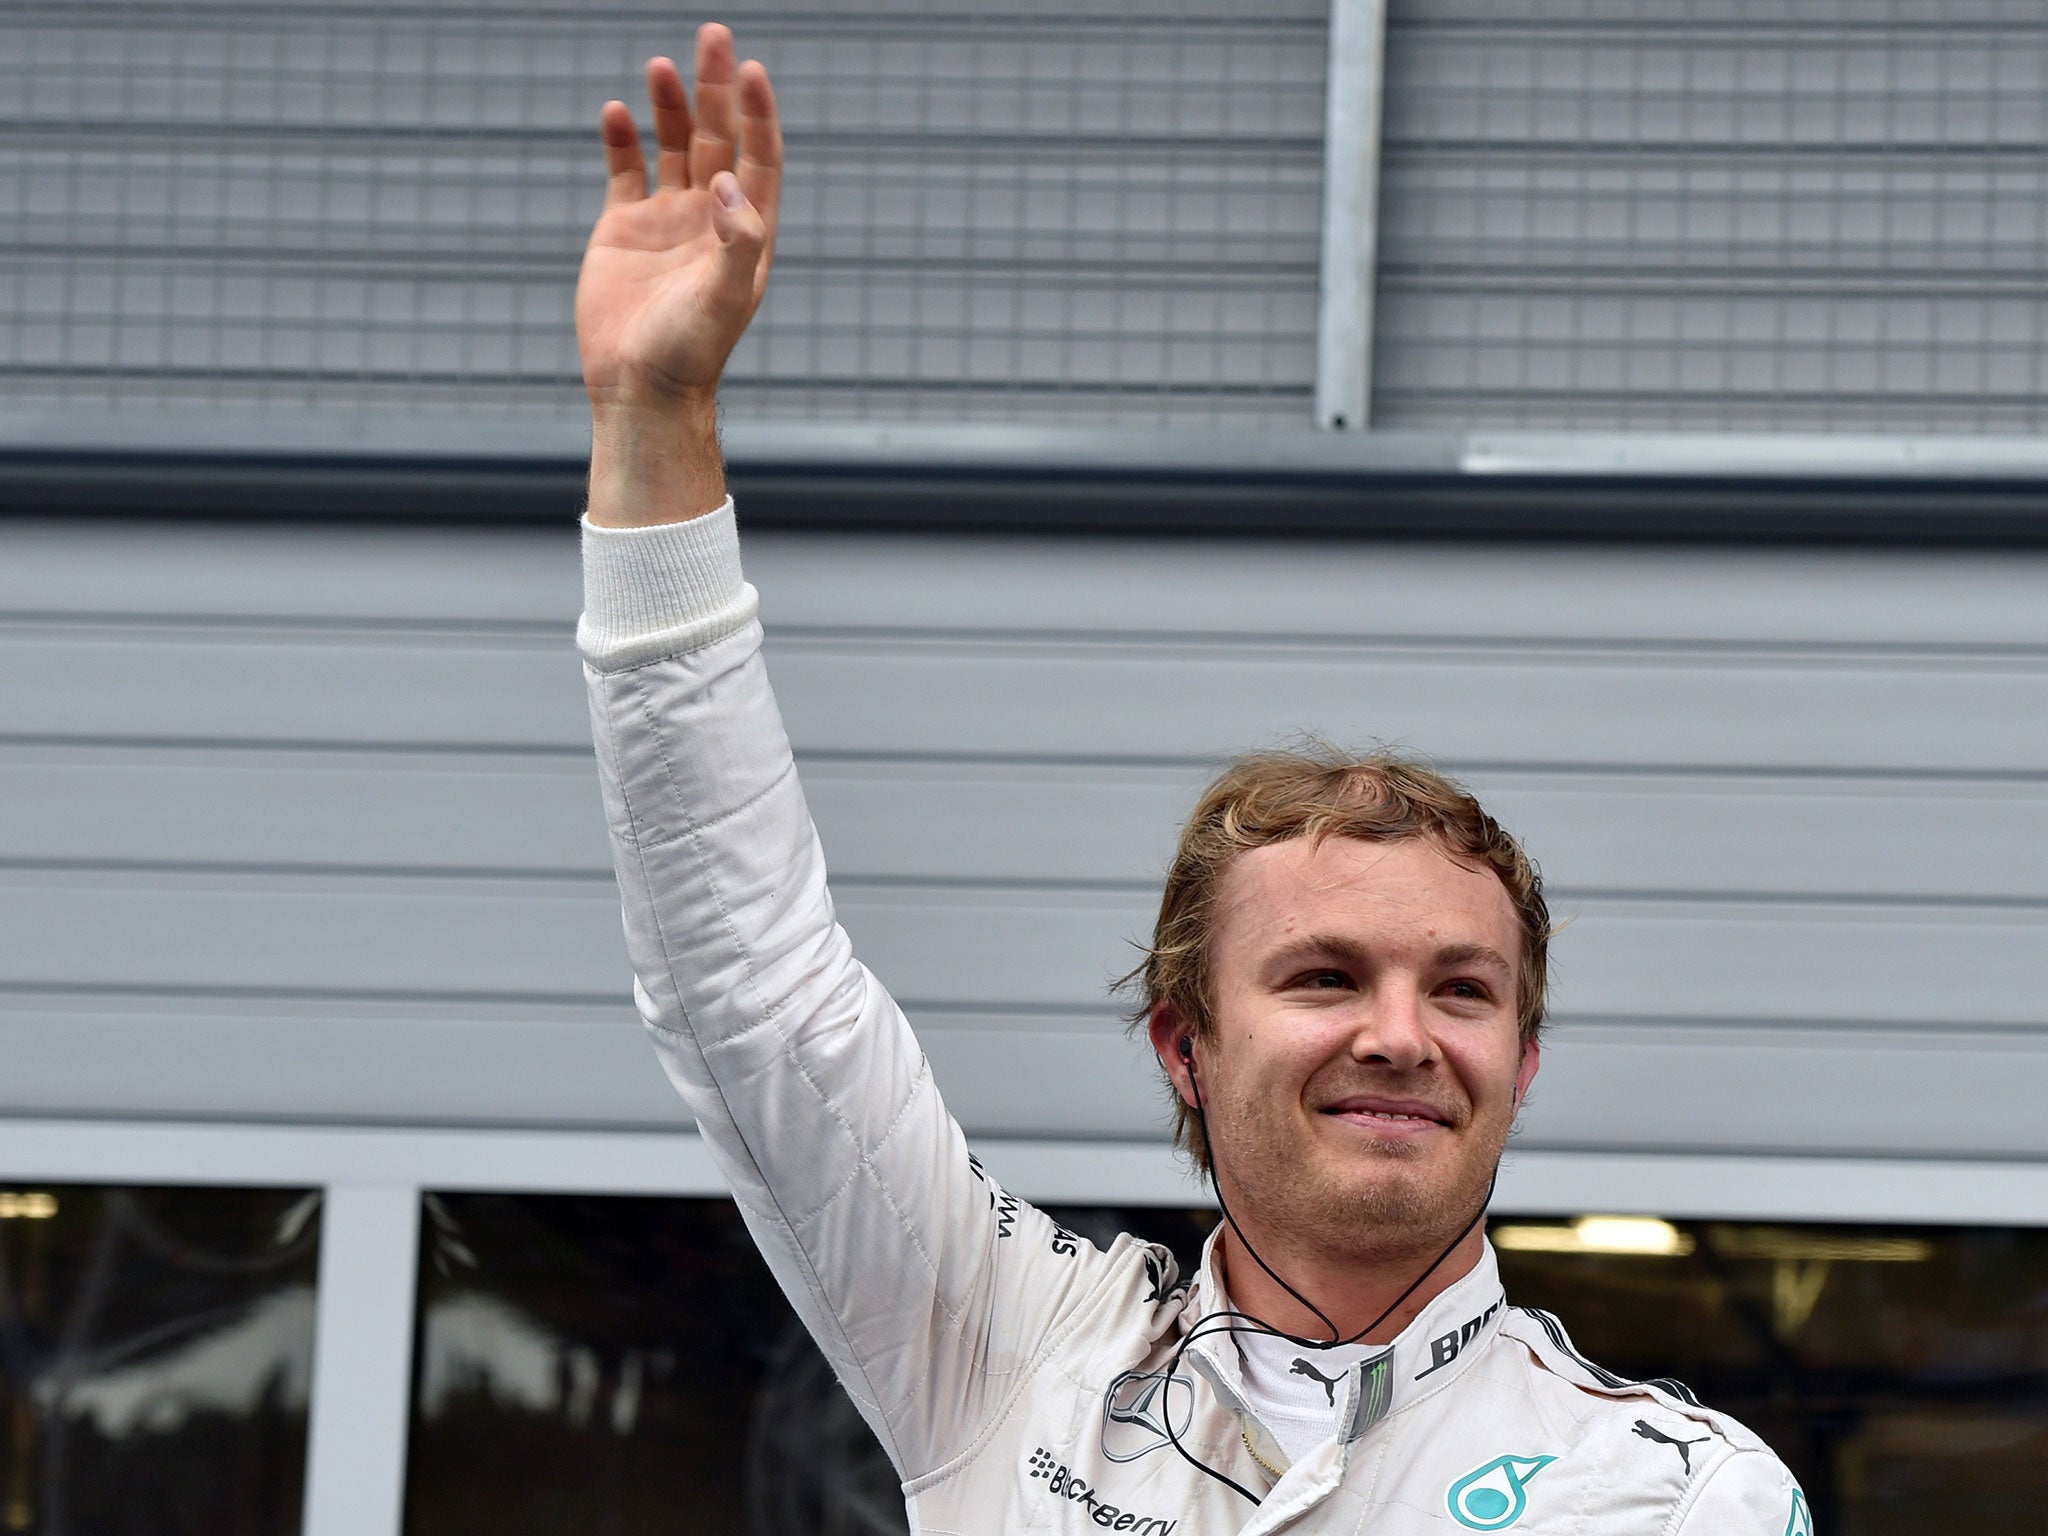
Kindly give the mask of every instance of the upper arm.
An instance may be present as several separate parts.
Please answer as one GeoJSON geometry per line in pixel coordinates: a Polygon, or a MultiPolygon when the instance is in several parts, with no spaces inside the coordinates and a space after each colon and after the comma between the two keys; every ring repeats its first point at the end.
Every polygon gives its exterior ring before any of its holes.
{"type": "Polygon", "coordinates": [[[590,673],[593,723],[639,1005],[668,1070],[720,1164],[770,1267],[906,1478],[943,1462],[981,1426],[1052,1331],[1102,1275],[1100,1256],[988,1184],[943,1105],[925,1058],[894,999],[856,960],[832,910],[823,859],[758,650],[757,626],[707,646],[614,673],[590,673]]]}
{"type": "Polygon", "coordinates": [[[1812,1518],[1803,1494],[1788,1468],[1771,1452],[1759,1448],[1739,1450],[1720,1461],[1682,1505],[1670,1529],[1670,1536],[1813,1536],[1812,1518]]]}

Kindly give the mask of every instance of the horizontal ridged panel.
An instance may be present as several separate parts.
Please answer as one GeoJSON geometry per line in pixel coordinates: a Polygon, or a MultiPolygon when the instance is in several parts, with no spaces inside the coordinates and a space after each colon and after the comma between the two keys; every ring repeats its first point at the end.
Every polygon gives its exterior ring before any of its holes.
{"type": "MultiPolygon", "coordinates": [[[[529,872],[601,878],[611,869],[593,773],[581,758],[286,751],[0,747],[0,803],[36,807],[36,815],[0,819],[0,863],[249,866],[347,871],[529,872]]],[[[2014,849],[2048,846],[2048,783],[1489,772],[1472,779],[1484,802],[1543,859],[1553,890],[1854,898],[1867,901],[2048,902],[2048,864],[2010,855],[2014,849]]],[[[870,763],[828,760],[805,764],[804,787],[835,871],[866,880],[1094,883],[1152,889],[1203,776],[1198,768],[1050,764],[870,763]]]]}
{"type": "MultiPolygon", "coordinates": [[[[1468,775],[1542,860],[1568,927],[1557,943],[1558,1022],[1522,1145],[2043,1155],[2048,1025],[2031,978],[2048,946],[2048,877],[2029,853],[2048,833],[2048,561],[1178,544],[957,543],[783,536],[748,543],[772,630],[772,663],[859,952],[911,1007],[951,1103],[973,1129],[1019,1135],[1154,1136],[1161,1108],[1143,1053],[1120,1033],[1105,983],[1133,962],[1175,827],[1212,757],[1299,726],[1412,741],[1468,775]]],[[[568,536],[323,529],[83,530],[15,523],[0,533],[0,1026],[8,1110],[420,1123],[666,1125],[678,1115],[634,1020],[569,628],[576,586],[568,536]]]]}
{"type": "MultiPolygon", "coordinates": [[[[2042,1139],[2038,1106],[2048,1086],[2048,1042],[2038,1035],[1980,1034],[1954,1029],[1903,1032],[1819,1031],[1788,1024],[1645,1027],[1629,1023],[1576,1025],[1566,1020],[1550,1041],[1509,1159],[1517,1148],[1576,1147],[1614,1151],[1648,1148],[1807,1152],[1829,1154],[2040,1157],[2042,1139]]],[[[1713,1191],[1731,1214],[1743,1210],[1745,1190],[1713,1191]]]]}
{"type": "MultiPolygon", "coordinates": [[[[2048,554],[2016,550],[1992,558],[1935,551],[1684,550],[1341,543],[1100,540],[1081,546],[1035,538],[938,539],[892,534],[748,533],[743,553],[770,630],[1035,636],[1147,636],[1174,643],[1192,640],[1438,641],[1752,647],[2048,649],[2048,554]]],[[[289,620],[385,632],[426,648],[443,636],[478,637],[508,631],[549,647],[564,645],[582,603],[573,530],[376,529],[328,526],[142,525],[121,528],[118,559],[82,545],[76,524],[25,519],[0,524],[0,617],[160,619],[263,626],[289,620]]]]}
{"type": "MultiPolygon", "coordinates": [[[[225,991],[265,990],[595,1002],[624,995],[618,901],[608,882],[16,871],[0,874],[0,971],[21,986],[225,991]]],[[[1822,903],[1732,903],[1584,896],[1559,902],[1568,925],[1553,944],[1555,997],[1560,1016],[1627,1020],[1768,1019],[1935,1028],[1975,1024],[2048,1030],[2048,1003],[2028,981],[2048,947],[2048,908],[1861,907],[1822,903]]],[[[1107,1013],[1109,981],[1136,961],[1132,943],[1148,931],[1153,899],[1147,891],[880,887],[842,879],[836,905],[862,956],[911,1011],[985,1008],[1107,1013]]]]}
{"type": "MultiPolygon", "coordinates": [[[[11,1065],[0,1085],[0,1112],[392,1123],[672,1127],[687,1123],[629,1008],[328,1003],[286,1000],[0,994],[0,1045],[11,1065]]],[[[1554,1032],[1519,1135],[1510,1150],[1708,1149],[1878,1155],[2039,1156],[2038,1104],[2048,1083],[2048,1045],[2037,1036],[1959,1031],[1919,1034],[1821,1031],[1790,1026],[1565,1024],[1554,1032]]],[[[995,1018],[921,1014],[918,1030],[954,1113],[980,1134],[1154,1139],[1164,1134],[1163,1094],[1148,1058],[1107,1019],[1038,1018],[1022,1013],[995,1018]]],[[[1742,1210],[1742,1191],[1729,1190],[1727,1211],[1742,1210]]]]}
{"type": "MultiPolygon", "coordinates": [[[[1180,758],[1215,756],[1305,730],[1347,743],[1415,744],[1457,761],[2016,773],[2037,767],[2048,706],[2048,657],[1853,657],[1635,653],[1471,646],[1325,647],[949,641],[808,635],[770,643],[781,702],[799,750],[887,755],[944,753],[1180,758]]],[[[564,645],[540,640],[318,636],[286,631],[210,635],[144,630],[21,633],[7,639],[0,679],[0,717],[20,737],[585,748],[578,668],[564,645]]]]}
{"type": "Polygon", "coordinates": [[[648,1046],[628,1000],[586,1005],[503,1001],[481,1004],[419,998],[196,995],[157,989],[126,993],[102,989],[90,992],[0,990],[0,1047],[9,1065],[0,1078],[0,1113],[371,1123],[681,1126],[690,1123],[648,1046]]]}

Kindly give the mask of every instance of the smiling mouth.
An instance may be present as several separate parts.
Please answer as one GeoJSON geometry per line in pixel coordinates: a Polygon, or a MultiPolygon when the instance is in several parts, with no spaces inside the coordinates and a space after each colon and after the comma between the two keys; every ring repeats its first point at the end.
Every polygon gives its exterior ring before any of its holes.
{"type": "Polygon", "coordinates": [[[1322,1110],[1325,1115],[1355,1124],[1400,1131],[1417,1131],[1447,1127],[1448,1121],[1438,1112],[1419,1107],[1385,1107],[1351,1104],[1337,1104],[1322,1110]]]}

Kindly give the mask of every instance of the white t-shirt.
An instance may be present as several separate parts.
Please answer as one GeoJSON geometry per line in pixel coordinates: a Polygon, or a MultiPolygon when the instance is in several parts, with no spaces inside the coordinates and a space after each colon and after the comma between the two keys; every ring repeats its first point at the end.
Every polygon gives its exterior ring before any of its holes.
{"type": "Polygon", "coordinates": [[[1330,1348],[1308,1348],[1281,1337],[1255,1331],[1233,1331],[1240,1356],[1243,1388],[1249,1405],[1292,1460],[1300,1460],[1308,1451],[1338,1435],[1343,1379],[1386,1346],[1359,1343],[1330,1348]]]}

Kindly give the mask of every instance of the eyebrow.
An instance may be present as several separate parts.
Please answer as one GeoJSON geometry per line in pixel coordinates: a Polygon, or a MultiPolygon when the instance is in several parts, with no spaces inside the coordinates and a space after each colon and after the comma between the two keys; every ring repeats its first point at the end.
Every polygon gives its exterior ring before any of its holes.
{"type": "MultiPolygon", "coordinates": [[[[1267,956],[1264,964],[1276,968],[1325,957],[1356,967],[1367,966],[1373,958],[1368,950],[1347,937],[1327,934],[1311,934],[1291,941],[1267,956]]],[[[1486,944],[1462,942],[1445,945],[1435,951],[1432,958],[1439,965],[1475,964],[1495,969],[1510,978],[1515,974],[1513,964],[1497,950],[1486,944]]]]}
{"type": "Polygon", "coordinates": [[[1442,964],[1455,964],[1473,963],[1495,967],[1512,976],[1514,968],[1512,963],[1498,951],[1488,945],[1473,943],[1462,943],[1443,947],[1436,952],[1436,960],[1442,964]]]}

